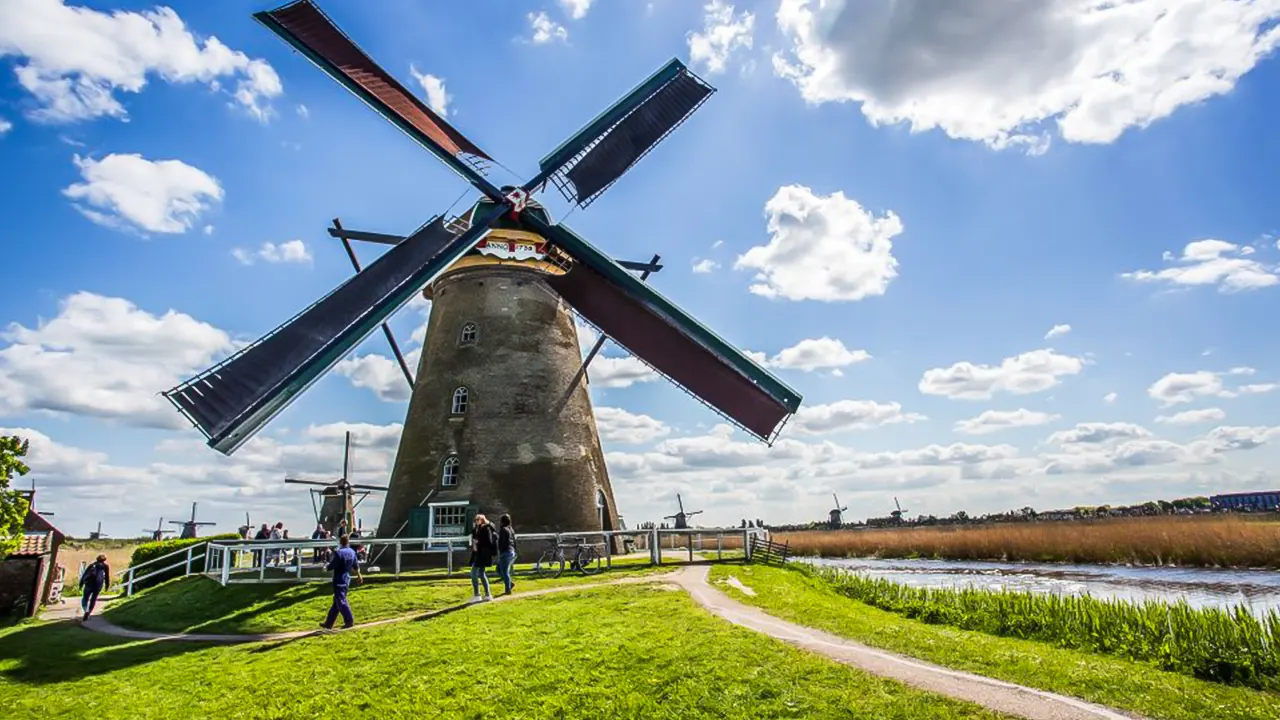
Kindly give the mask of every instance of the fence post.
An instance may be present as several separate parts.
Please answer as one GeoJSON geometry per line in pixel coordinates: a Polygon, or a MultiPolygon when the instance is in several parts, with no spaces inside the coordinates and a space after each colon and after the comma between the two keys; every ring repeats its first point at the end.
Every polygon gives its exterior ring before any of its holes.
{"type": "Polygon", "coordinates": [[[745,556],[745,560],[751,563],[753,556],[752,535],[749,530],[743,529],[743,541],[745,556]]]}
{"type": "Polygon", "coordinates": [[[228,584],[230,568],[231,550],[227,547],[222,547],[222,563],[220,577],[220,584],[225,587],[228,584]]]}
{"type": "Polygon", "coordinates": [[[612,538],[613,536],[611,532],[606,531],[604,534],[606,561],[606,569],[611,570],[612,564],[611,565],[612,555],[612,538]]]}
{"type": "Polygon", "coordinates": [[[660,534],[658,528],[654,527],[651,531],[652,535],[652,546],[651,555],[653,559],[652,564],[660,566],[662,563],[662,555],[660,541],[660,534]]]}
{"type": "Polygon", "coordinates": [[[128,570],[128,576],[126,582],[126,596],[131,596],[133,592],[134,576],[134,568],[130,567],[128,570]]]}
{"type": "Polygon", "coordinates": [[[191,573],[192,559],[192,555],[195,545],[192,545],[187,547],[186,555],[184,576],[189,576],[191,573]]]}
{"type": "Polygon", "coordinates": [[[402,543],[396,543],[395,546],[395,559],[394,557],[395,567],[394,576],[398,579],[401,572],[401,557],[402,543]]]}
{"type": "Polygon", "coordinates": [[[717,533],[717,560],[722,560],[723,540],[723,533],[717,533]]]}
{"type": "Polygon", "coordinates": [[[452,577],[454,564],[453,559],[453,544],[451,540],[447,544],[447,575],[452,577]]]}
{"type": "Polygon", "coordinates": [[[688,554],[689,558],[688,559],[691,564],[694,560],[694,534],[690,532],[687,536],[688,554]]]}

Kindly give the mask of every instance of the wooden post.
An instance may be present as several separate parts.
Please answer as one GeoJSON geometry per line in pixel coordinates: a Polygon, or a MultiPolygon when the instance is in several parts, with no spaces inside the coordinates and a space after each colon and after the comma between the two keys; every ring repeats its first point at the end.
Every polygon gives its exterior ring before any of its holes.
{"type": "Polygon", "coordinates": [[[690,532],[687,536],[687,540],[689,560],[691,564],[694,560],[694,534],[690,532]]]}
{"type": "Polygon", "coordinates": [[[723,540],[723,533],[717,533],[717,560],[722,560],[723,540]]]}
{"type": "Polygon", "coordinates": [[[230,568],[230,563],[228,562],[230,551],[224,548],[223,552],[220,579],[220,584],[225,587],[228,584],[230,568]]]}
{"type": "Polygon", "coordinates": [[[402,543],[396,543],[395,548],[395,569],[394,574],[397,579],[400,577],[401,571],[402,543]]]}
{"type": "MultiPolygon", "coordinates": [[[[192,545],[187,548],[185,563],[185,569],[184,576],[188,576],[191,574],[192,564],[192,557],[193,551],[196,546],[192,545]]],[[[206,554],[207,556],[207,549],[206,554]]]]}
{"type": "Polygon", "coordinates": [[[134,576],[134,568],[130,567],[128,570],[128,574],[126,582],[126,596],[131,596],[133,592],[134,576]]]}

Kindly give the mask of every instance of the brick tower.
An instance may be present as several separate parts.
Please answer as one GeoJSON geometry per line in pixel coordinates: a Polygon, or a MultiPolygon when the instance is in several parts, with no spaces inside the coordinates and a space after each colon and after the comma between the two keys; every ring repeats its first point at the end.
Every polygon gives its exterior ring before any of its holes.
{"type": "Polygon", "coordinates": [[[618,529],[617,512],[600,444],[585,377],[565,396],[583,359],[570,306],[544,286],[546,274],[564,271],[546,256],[546,240],[507,219],[424,291],[432,301],[426,336],[378,530],[380,536],[418,537],[468,534],[475,513],[485,513],[495,524],[500,513],[510,513],[519,533],[618,529]]]}

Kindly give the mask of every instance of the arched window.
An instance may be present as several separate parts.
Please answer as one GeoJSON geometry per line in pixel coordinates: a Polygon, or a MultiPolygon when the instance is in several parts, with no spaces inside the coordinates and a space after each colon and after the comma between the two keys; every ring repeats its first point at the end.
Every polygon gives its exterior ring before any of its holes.
{"type": "Polygon", "coordinates": [[[609,530],[605,495],[598,487],[595,494],[598,520],[602,530],[609,530]]]}
{"type": "Polygon", "coordinates": [[[475,323],[468,322],[464,324],[461,330],[459,340],[460,344],[468,344],[473,343],[477,340],[478,334],[478,329],[475,323]]]}
{"type": "Polygon", "coordinates": [[[468,405],[468,392],[466,387],[458,387],[453,393],[451,405],[451,414],[462,414],[466,413],[468,405]]]}
{"type": "Polygon", "coordinates": [[[452,487],[458,485],[458,477],[460,461],[456,456],[452,456],[444,461],[442,472],[441,485],[448,487],[452,487]]]}

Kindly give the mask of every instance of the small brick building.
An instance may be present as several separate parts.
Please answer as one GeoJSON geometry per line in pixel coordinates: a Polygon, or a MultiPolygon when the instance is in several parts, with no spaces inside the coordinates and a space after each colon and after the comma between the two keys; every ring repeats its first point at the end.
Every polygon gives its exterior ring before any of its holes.
{"type": "MultiPolygon", "coordinates": [[[[23,537],[19,548],[0,562],[0,616],[9,615],[15,608],[24,607],[23,616],[33,617],[41,605],[48,603],[58,571],[57,556],[65,536],[45,518],[33,509],[29,509],[25,519],[23,537]]],[[[27,491],[28,501],[34,502],[34,493],[27,491]]]]}

